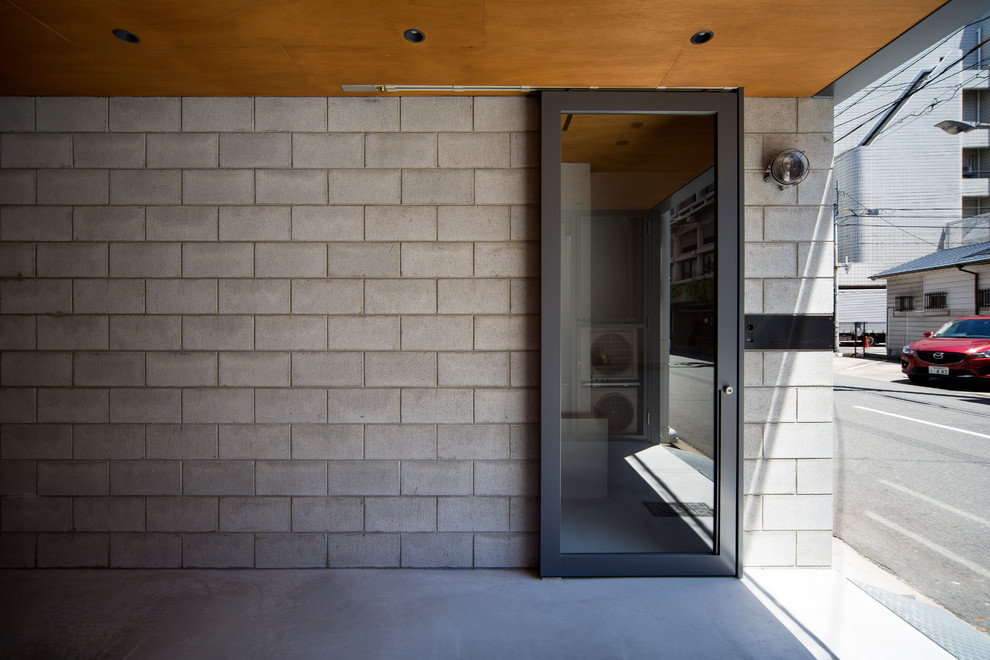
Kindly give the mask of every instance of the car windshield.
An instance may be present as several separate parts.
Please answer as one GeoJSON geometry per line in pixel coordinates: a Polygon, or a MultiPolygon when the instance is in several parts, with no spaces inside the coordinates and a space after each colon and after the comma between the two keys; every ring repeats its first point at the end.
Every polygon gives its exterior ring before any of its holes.
{"type": "Polygon", "coordinates": [[[990,338],[990,318],[985,320],[981,319],[972,319],[952,321],[947,324],[934,333],[934,337],[961,338],[990,338]]]}

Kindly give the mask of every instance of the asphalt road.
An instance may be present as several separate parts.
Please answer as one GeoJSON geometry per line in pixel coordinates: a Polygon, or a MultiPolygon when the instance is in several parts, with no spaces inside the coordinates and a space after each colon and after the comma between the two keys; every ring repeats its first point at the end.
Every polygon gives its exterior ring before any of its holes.
{"type": "Polygon", "coordinates": [[[914,385],[901,375],[898,363],[848,358],[835,358],[835,534],[852,547],[972,625],[985,630],[990,624],[990,383],[943,381],[927,386],[914,385]]]}

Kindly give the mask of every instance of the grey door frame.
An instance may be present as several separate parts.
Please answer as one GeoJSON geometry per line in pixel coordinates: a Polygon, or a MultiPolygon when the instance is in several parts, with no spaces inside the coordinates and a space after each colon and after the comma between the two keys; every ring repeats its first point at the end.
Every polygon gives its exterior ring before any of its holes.
{"type": "Polygon", "coordinates": [[[542,187],[541,420],[541,576],[742,576],[741,438],[742,428],[743,291],[742,144],[743,91],[732,91],[708,92],[544,92],[541,96],[542,187]],[[561,318],[560,299],[561,277],[561,115],[566,112],[617,114],[714,114],[716,126],[717,307],[715,396],[717,420],[717,457],[715,466],[717,509],[715,549],[711,554],[564,554],[560,552],[561,496],[561,359],[560,342],[561,318]]]}

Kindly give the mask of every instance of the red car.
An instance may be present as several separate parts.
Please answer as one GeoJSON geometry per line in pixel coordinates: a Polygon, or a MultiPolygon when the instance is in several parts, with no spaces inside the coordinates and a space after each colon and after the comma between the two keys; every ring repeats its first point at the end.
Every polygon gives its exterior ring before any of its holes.
{"type": "Polygon", "coordinates": [[[925,383],[932,377],[972,377],[990,379],[990,316],[968,316],[950,321],[934,332],[924,332],[925,338],[902,348],[901,369],[913,383],[925,383]]]}

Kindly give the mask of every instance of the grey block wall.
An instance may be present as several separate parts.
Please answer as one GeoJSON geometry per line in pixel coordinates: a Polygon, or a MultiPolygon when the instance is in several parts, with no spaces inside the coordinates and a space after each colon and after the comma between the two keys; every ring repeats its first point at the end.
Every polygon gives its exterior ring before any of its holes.
{"type": "MultiPolygon", "coordinates": [[[[523,98],[0,98],[0,566],[238,567],[515,567],[536,565],[538,552],[539,354],[539,142],[537,101],[523,98]]],[[[800,99],[746,100],[746,312],[831,312],[831,307],[830,102],[800,99]],[[798,188],[780,192],[762,183],[762,170],[779,145],[805,148],[816,171],[798,188]]],[[[831,525],[831,378],[829,354],[766,352],[746,354],[746,563],[750,565],[827,565],[831,525]]]]}

